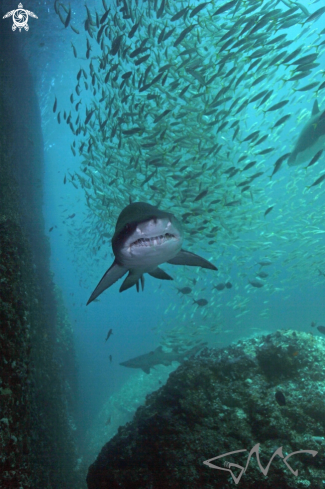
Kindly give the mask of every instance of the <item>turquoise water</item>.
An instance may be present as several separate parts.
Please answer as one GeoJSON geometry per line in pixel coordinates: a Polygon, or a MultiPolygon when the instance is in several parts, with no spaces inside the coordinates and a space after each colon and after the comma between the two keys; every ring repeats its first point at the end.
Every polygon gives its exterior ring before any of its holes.
{"type": "MultiPolygon", "coordinates": [[[[282,155],[292,152],[317,100],[321,114],[325,109],[324,70],[324,15],[312,20],[311,14],[322,8],[322,2],[308,4],[303,8],[293,2],[232,2],[230,8],[213,16],[222,3],[212,2],[190,17],[196,4],[185,2],[141,2],[127,15],[114,7],[101,24],[105,9],[102,2],[93,2],[89,9],[90,35],[85,30],[86,9],[73,1],[70,25],[65,28],[51,5],[43,5],[39,13],[42,22],[31,20],[28,34],[23,31],[26,54],[35,79],[41,110],[45,149],[44,188],[44,213],[51,246],[54,281],[62,288],[74,331],[79,364],[80,416],[85,430],[95,424],[97,430],[111,412],[112,419],[105,429],[109,437],[128,419],[145,394],[165,380],[171,368],[160,365],[149,375],[123,367],[118,364],[162,345],[166,349],[179,345],[189,347],[200,341],[207,341],[211,347],[220,347],[240,339],[286,327],[321,335],[310,323],[324,324],[324,183],[312,185],[323,173],[324,153],[307,169],[318,149],[301,164],[289,167],[285,158],[278,172],[275,164],[282,155]],[[89,296],[113,261],[110,241],[118,215],[131,199],[152,204],[177,216],[184,226],[184,249],[203,256],[217,266],[218,271],[165,264],[161,267],[173,277],[174,281],[160,281],[147,275],[144,291],[137,293],[135,287],[119,294],[119,281],[86,308],[89,296]],[[187,15],[172,21],[173,15],[187,7],[187,15]],[[229,281],[233,287],[219,290],[214,286],[229,281]],[[205,298],[209,302],[200,308],[193,301],[205,298]],[[181,287],[191,287],[190,294],[176,293],[181,287]],[[128,35],[137,21],[140,25],[132,37],[128,35]],[[141,44],[145,51],[130,57],[141,44]],[[184,29],[196,25],[179,41],[184,29]],[[63,118],[71,116],[73,131],[63,118]],[[312,61],[295,63],[310,54],[312,61]],[[301,73],[308,74],[303,78],[287,81],[301,73]],[[295,50],[300,50],[291,60],[284,62],[295,50]],[[148,59],[136,65],[138,59],[148,54],[148,59]],[[123,403],[127,406],[124,414],[118,414],[123,403]],[[110,327],[114,334],[105,342],[110,327]],[[270,265],[257,265],[268,260],[270,265]],[[106,26],[96,41],[102,26],[106,26]]],[[[67,14],[61,5],[60,14],[66,20],[67,14]]]]}

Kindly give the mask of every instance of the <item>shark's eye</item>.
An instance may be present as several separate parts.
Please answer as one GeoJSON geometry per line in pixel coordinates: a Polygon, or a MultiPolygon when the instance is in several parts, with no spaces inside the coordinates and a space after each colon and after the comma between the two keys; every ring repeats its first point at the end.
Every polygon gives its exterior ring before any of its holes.
{"type": "Polygon", "coordinates": [[[130,226],[129,226],[128,222],[125,226],[125,230],[128,230],[130,226]]]}

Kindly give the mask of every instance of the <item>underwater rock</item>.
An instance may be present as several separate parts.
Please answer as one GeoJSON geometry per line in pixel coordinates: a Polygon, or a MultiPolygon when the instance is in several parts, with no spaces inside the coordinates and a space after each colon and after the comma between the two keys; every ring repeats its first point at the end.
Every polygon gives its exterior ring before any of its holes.
{"type": "Polygon", "coordinates": [[[42,212],[43,193],[40,182],[44,171],[43,162],[43,147],[40,111],[31,73],[21,50],[18,38],[13,37],[10,25],[0,29],[0,99],[0,485],[1,489],[51,489],[80,489],[84,480],[81,464],[77,465],[77,449],[73,426],[77,388],[72,328],[58,290],[54,289],[50,267],[50,248],[48,239],[44,234],[44,220],[42,212]]]}
{"type": "Polygon", "coordinates": [[[132,421],[119,428],[118,433],[103,447],[96,460],[89,468],[87,480],[88,489],[180,489],[186,487],[193,489],[226,489],[234,487],[234,480],[226,462],[237,464],[230,467],[237,479],[241,468],[247,466],[240,479],[240,489],[297,489],[310,486],[314,489],[320,489],[325,478],[323,440],[325,425],[324,400],[319,388],[325,377],[323,366],[325,339],[305,333],[298,333],[292,330],[282,330],[275,333],[238,342],[219,350],[206,348],[196,357],[186,362],[171,374],[165,386],[148,396],[145,405],[138,409],[132,421]],[[287,462],[292,470],[286,466],[283,459],[288,455],[301,450],[313,450],[314,454],[304,453],[288,458],[287,462]],[[224,470],[210,468],[203,462],[219,456],[220,460],[210,461],[224,470]],[[279,390],[286,398],[285,405],[279,405],[275,396],[279,390]],[[237,450],[243,451],[233,455],[221,456],[237,450]],[[255,453],[259,450],[260,467],[255,453]],[[249,461],[249,454],[255,446],[255,450],[249,461]]]}

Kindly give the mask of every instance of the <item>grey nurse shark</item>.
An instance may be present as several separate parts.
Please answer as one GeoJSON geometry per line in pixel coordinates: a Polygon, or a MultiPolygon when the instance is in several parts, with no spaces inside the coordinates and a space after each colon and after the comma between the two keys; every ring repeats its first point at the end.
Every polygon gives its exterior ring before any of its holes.
{"type": "Polygon", "coordinates": [[[288,166],[294,166],[305,162],[313,158],[317,153],[325,148],[325,111],[320,111],[319,109],[317,100],[315,100],[313,107],[311,118],[308,121],[302,130],[299,136],[294,148],[289,157],[288,162],[288,166]]]}
{"type": "Polygon", "coordinates": [[[177,348],[170,352],[164,352],[161,346],[150,352],[139,356],[121,363],[120,365],[130,368],[138,368],[142,369],[145,373],[149,374],[151,368],[153,368],[157,365],[161,364],[165,366],[171,365],[174,360],[180,363],[194,355],[200,351],[207,343],[202,343],[191,348],[183,352],[178,352],[177,348]]]}
{"type": "Polygon", "coordinates": [[[175,265],[185,265],[201,267],[213,270],[218,270],[213,264],[198,255],[182,249],[183,239],[183,230],[181,224],[173,214],[161,210],[149,204],[142,202],[135,202],[125,207],[119,215],[112,241],[112,247],[115,259],[111,267],[107,270],[88,300],[87,305],[94,300],[105,290],[128,272],[128,275],[120,287],[121,292],[135,285],[139,292],[139,281],[144,289],[143,273],[147,273],[155,278],[165,280],[172,280],[172,278],[158,266],[165,262],[175,265]]]}

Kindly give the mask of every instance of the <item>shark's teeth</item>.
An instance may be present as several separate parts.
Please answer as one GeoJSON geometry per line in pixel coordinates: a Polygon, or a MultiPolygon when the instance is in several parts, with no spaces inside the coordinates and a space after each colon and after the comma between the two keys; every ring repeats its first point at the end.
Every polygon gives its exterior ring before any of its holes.
{"type": "Polygon", "coordinates": [[[141,238],[132,243],[131,246],[147,246],[160,245],[172,239],[175,239],[175,236],[169,233],[165,233],[167,234],[152,237],[150,238],[141,238]]]}

